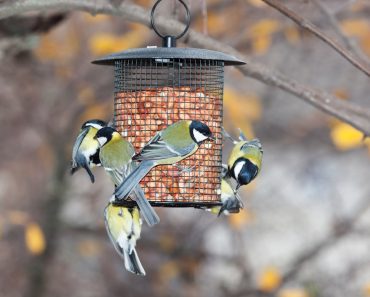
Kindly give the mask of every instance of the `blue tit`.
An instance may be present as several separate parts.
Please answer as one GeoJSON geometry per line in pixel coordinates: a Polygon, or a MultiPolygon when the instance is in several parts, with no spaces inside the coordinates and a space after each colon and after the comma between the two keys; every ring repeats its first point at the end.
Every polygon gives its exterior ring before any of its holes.
{"type": "Polygon", "coordinates": [[[261,142],[257,139],[255,139],[250,141],[244,140],[237,142],[234,146],[228,160],[228,170],[227,175],[235,179],[237,183],[236,191],[240,186],[248,184],[257,176],[261,169],[263,152],[261,142]]]}
{"type": "MultiPolygon", "coordinates": [[[[132,162],[132,158],[135,154],[135,150],[131,143],[127,141],[112,127],[104,127],[98,131],[95,137],[99,143],[100,149],[99,157],[102,165],[116,186],[120,185],[124,179],[129,175],[131,171],[137,167],[136,162],[132,162]]],[[[156,224],[160,221],[158,216],[146,198],[142,189],[138,184],[134,189],[131,196],[132,200],[136,201],[145,220],[150,227],[156,224]]]]}
{"type": "Polygon", "coordinates": [[[228,215],[232,213],[239,213],[241,208],[243,208],[243,204],[239,196],[232,187],[230,179],[222,178],[221,185],[221,198],[222,206],[216,206],[209,209],[208,210],[213,213],[218,215],[219,217],[223,212],[223,214],[228,215]]]}
{"type": "Polygon", "coordinates": [[[136,154],[132,160],[141,161],[140,165],[116,188],[115,195],[117,199],[125,199],[136,185],[147,175],[152,168],[158,165],[170,165],[180,161],[190,156],[196,152],[200,144],[209,139],[214,141],[214,138],[210,129],[207,125],[199,121],[181,120],[156,133],[156,134],[142,149],[140,153],[136,154]]]}
{"type": "Polygon", "coordinates": [[[106,229],[111,241],[119,255],[123,258],[126,270],[138,275],[145,275],[145,272],[137,254],[135,247],[136,247],[136,241],[140,238],[141,228],[141,220],[139,211],[137,207],[129,208],[126,207],[114,206],[110,202],[105,209],[104,214],[106,229]]]}
{"type": "Polygon", "coordinates": [[[83,124],[81,128],[78,136],[74,144],[72,152],[72,159],[71,174],[74,174],[80,167],[84,168],[89,175],[92,183],[94,183],[95,179],[90,169],[96,166],[100,166],[99,153],[99,143],[94,138],[98,130],[106,126],[106,122],[99,120],[95,119],[87,121],[83,124]]]}

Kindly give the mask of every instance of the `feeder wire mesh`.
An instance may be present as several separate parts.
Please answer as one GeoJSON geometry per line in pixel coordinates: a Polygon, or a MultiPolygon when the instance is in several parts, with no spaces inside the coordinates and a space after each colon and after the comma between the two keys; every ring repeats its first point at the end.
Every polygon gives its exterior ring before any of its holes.
{"type": "Polygon", "coordinates": [[[141,182],[147,198],[155,206],[193,206],[197,207],[217,205],[220,203],[220,188],[222,141],[221,129],[222,123],[222,107],[224,67],[224,61],[193,59],[131,59],[115,61],[115,128],[139,150],[159,131],[179,120],[198,120],[207,124],[217,139],[214,143],[203,143],[195,154],[173,166],[164,165],[155,167],[141,182]]]}

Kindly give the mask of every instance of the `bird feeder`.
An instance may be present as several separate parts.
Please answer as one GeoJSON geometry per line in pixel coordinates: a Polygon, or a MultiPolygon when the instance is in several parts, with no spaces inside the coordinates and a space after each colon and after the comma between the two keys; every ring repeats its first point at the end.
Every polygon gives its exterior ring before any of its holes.
{"type": "MultiPolygon", "coordinates": [[[[190,22],[190,11],[184,2],[180,0],[186,11],[186,28],[179,36],[163,36],[157,29],[154,22],[154,12],[160,0],[152,7],[151,22],[153,30],[163,39],[163,47],[151,47],[128,50],[110,55],[93,61],[94,64],[114,66],[115,97],[114,102],[114,121],[115,127],[138,151],[159,131],[180,120],[198,120],[207,124],[216,138],[216,142],[207,142],[202,144],[195,154],[174,165],[164,165],[155,167],[141,182],[146,197],[153,206],[188,207],[209,207],[221,204],[220,197],[220,192],[222,161],[222,136],[221,131],[223,115],[224,66],[245,64],[243,62],[223,53],[204,49],[186,48],[176,48],[176,40],[184,35],[188,29],[190,22]]],[[[122,201],[120,205],[127,205],[130,201],[122,201]]]]}

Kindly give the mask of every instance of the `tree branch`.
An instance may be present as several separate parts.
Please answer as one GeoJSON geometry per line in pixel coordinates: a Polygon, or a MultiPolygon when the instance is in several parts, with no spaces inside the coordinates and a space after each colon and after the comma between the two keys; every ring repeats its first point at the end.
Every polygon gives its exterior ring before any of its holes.
{"type": "Polygon", "coordinates": [[[311,0],[321,11],[323,15],[327,18],[327,22],[328,22],[339,37],[340,37],[347,48],[349,50],[353,52],[365,63],[368,68],[369,66],[369,59],[364,53],[357,45],[355,41],[349,37],[345,35],[341,28],[339,23],[335,16],[322,1],[318,0],[311,0]]]}
{"type": "MultiPolygon", "coordinates": [[[[270,69],[263,65],[250,61],[248,57],[243,55],[234,48],[203,34],[190,29],[186,37],[186,42],[192,46],[206,48],[225,52],[235,56],[248,63],[237,68],[245,75],[254,78],[268,85],[274,86],[286,91],[327,113],[355,127],[366,135],[370,135],[370,110],[350,102],[341,100],[334,96],[323,91],[313,89],[270,69]]],[[[150,13],[141,7],[133,4],[123,3],[118,7],[115,7],[109,3],[102,0],[91,1],[87,0],[22,0],[0,5],[0,19],[32,11],[43,11],[56,10],[69,11],[78,10],[88,12],[92,14],[107,14],[120,16],[129,21],[136,22],[150,26],[150,13]]],[[[162,17],[156,17],[156,26],[161,30],[168,31],[182,31],[184,26],[181,22],[162,17]]]]}
{"type": "Polygon", "coordinates": [[[329,45],[336,51],[356,67],[363,72],[368,76],[370,76],[370,70],[368,65],[361,61],[345,48],[341,45],[335,40],[331,38],[323,32],[316,26],[308,20],[304,18],[297,14],[281,3],[277,0],[262,0],[267,4],[276,9],[299,25],[300,26],[310,32],[329,45]]]}

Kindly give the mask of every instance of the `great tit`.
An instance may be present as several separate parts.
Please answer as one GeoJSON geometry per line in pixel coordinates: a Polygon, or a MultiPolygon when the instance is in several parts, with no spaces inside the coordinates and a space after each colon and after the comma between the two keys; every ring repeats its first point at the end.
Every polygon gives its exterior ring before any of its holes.
{"type": "MultiPolygon", "coordinates": [[[[102,165],[111,178],[111,179],[116,186],[120,185],[122,182],[136,166],[135,162],[132,162],[132,158],[135,154],[135,150],[131,143],[127,141],[112,127],[104,127],[98,131],[95,137],[99,143],[100,149],[99,157],[102,165]]],[[[151,226],[155,225],[160,221],[158,216],[144,195],[142,188],[138,185],[134,190],[131,197],[138,205],[146,222],[151,226]]]]}
{"type": "Polygon", "coordinates": [[[110,202],[105,209],[104,213],[106,229],[111,241],[119,255],[123,258],[126,270],[138,275],[145,275],[145,272],[137,254],[135,247],[136,245],[136,241],[140,238],[141,228],[141,220],[139,211],[137,207],[129,208],[126,207],[114,206],[110,202]]]}
{"type": "Polygon", "coordinates": [[[141,161],[140,165],[135,169],[131,173],[116,189],[115,193],[116,199],[126,199],[132,190],[149,172],[152,168],[158,165],[171,165],[184,159],[196,152],[200,144],[208,139],[215,140],[210,129],[207,125],[199,121],[181,120],[165,128],[164,130],[157,132],[155,136],[142,148],[141,152],[135,155],[132,159],[136,161],[141,161]]]}
{"type": "Polygon", "coordinates": [[[241,208],[243,208],[243,204],[239,196],[232,187],[230,179],[222,178],[221,185],[221,198],[222,206],[216,206],[209,209],[212,213],[217,214],[218,214],[219,217],[223,212],[223,214],[228,215],[232,213],[239,213],[241,208]]]}
{"type": "Polygon", "coordinates": [[[95,179],[90,169],[96,166],[100,166],[99,153],[99,144],[94,137],[99,129],[106,126],[105,122],[97,119],[93,119],[85,122],[82,126],[73,147],[72,153],[72,157],[71,174],[74,174],[80,167],[84,168],[89,175],[92,183],[94,183],[95,179]]]}
{"type": "Polygon", "coordinates": [[[243,185],[249,184],[258,174],[261,168],[263,152],[261,142],[257,139],[255,139],[250,141],[246,140],[242,140],[236,143],[233,148],[228,160],[228,170],[227,175],[235,179],[237,183],[236,190],[243,185]]]}

